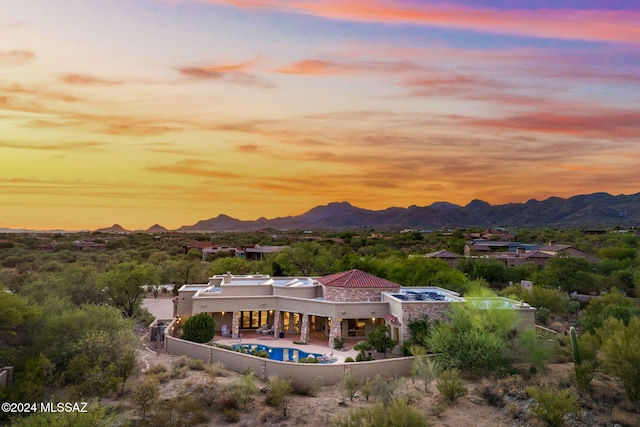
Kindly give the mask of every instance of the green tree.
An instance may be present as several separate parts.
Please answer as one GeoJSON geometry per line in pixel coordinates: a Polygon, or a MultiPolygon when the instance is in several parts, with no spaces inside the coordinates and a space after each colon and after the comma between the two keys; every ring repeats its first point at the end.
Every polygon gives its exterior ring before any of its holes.
{"type": "Polygon", "coordinates": [[[534,278],[534,284],[555,289],[559,288],[566,292],[571,292],[576,291],[580,293],[588,293],[599,288],[599,280],[593,272],[593,265],[586,260],[581,258],[567,257],[556,257],[549,260],[545,269],[539,271],[534,278]]]}
{"type": "Polygon", "coordinates": [[[602,366],[604,370],[620,380],[624,386],[628,396],[632,401],[636,401],[640,399],[640,358],[640,318],[635,317],[630,319],[627,326],[622,320],[615,318],[610,318],[605,321],[600,334],[602,341],[602,345],[601,349],[603,357],[602,366]]]}
{"type": "Polygon", "coordinates": [[[531,326],[527,326],[521,333],[519,337],[521,354],[523,353],[531,367],[531,372],[536,372],[544,368],[551,355],[551,348],[546,345],[538,336],[535,329],[531,326]]]}
{"type": "Polygon", "coordinates": [[[615,289],[610,289],[612,290],[600,298],[592,298],[581,314],[580,322],[584,328],[592,332],[603,325],[605,320],[611,317],[622,320],[627,325],[631,318],[640,316],[640,305],[622,294],[615,289]]]}
{"type": "Polygon", "coordinates": [[[438,364],[444,368],[455,368],[480,372],[494,370],[506,364],[502,351],[513,332],[517,323],[516,313],[512,310],[505,307],[503,300],[489,296],[484,297],[469,297],[466,303],[454,305],[449,313],[450,322],[441,322],[434,326],[426,342],[429,349],[434,353],[438,354],[437,359],[438,364]]]}
{"type": "Polygon", "coordinates": [[[205,343],[213,339],[215,332],[215,319],[206,313],[199,313],[188,318],[183,327],[183,333],[182,338],[186,340],[201,343],[205,343]]]}
{"type": "Polygon", "coordinates": [[[143,422],[146,418],[146,415],[148,410],[153,407],[159,396],[159,384],[158,379],[154,376],[147,376],[134,390],[131,397],[131,402],[138,407],[139,407],[142,413],[143,422]]]}
{"type": "Polygon", "coordinates": [[[371,345],[372,348],[381,353],[386,357],[386,352],[392,349],[397,344],[389,336],[389,330],[388,326],[380,326],[374,330],[369,333],[367,340],[371,345]]]}
{"type": "Polygon", "coordinates": [[[157,271],[154,266],[147,264],[139,264],[132,262],[125,262],[117,265],[111,270],[103,274],[98,277],[98,284],[105,293],[114,307],[121,309],[124,314],[128,317],[133,317],[136,310],[140,307],[145,290],[145,286],[151,285],[159,283],[159,276],[157,271]]]}

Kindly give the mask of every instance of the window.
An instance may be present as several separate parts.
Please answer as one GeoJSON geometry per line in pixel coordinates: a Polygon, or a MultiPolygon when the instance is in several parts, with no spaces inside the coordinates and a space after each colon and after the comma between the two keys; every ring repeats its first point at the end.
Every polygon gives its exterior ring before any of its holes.
{"type": "Polygon", "coordinates": [[[348,324],[347,329],[347,337],[365,337],[365,321],[357,319],[348,319],[347,322],[348,324]]]}

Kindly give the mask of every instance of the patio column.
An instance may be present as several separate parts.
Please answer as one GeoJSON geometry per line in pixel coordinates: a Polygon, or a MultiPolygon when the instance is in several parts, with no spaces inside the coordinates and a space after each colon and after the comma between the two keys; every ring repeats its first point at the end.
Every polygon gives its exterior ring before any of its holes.
{"type": "Polygon", "coordinates": [[[331,327],[329,333],[329,347],[333,349],[334,347],[334,341],[333,341],[335,337],[342,337],[342,319],[337,319],[339,318],[332,317],[331,320],[331,327]]]}
{"type": "Polygon", "coordinates": [[[309,339],[309,318],[308,314],[301,314],[302,318],[300,341],[304,343],[308,343],[309,339]]]}
{"type": "Polygon", "coordinates": [[[239,334],[239,326],[240,312],[236,311],[233,312],[231,331],[231,334],[238,336],[239,334]]]}
{"type": "Polygon", "coordinates": [[[273,326],[274,333],[274,337],[278,337],[278,336],[281,331],[282,316],[281,311],[275,311],[274,313],[273,326]]]}

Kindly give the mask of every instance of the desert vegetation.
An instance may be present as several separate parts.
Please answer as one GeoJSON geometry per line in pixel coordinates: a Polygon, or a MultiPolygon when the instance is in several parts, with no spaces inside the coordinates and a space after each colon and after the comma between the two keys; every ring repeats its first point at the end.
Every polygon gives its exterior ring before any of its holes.
{"type": "MultiPolygon", "coordinates": [[[[633,233],[582,234],[577,230],[523,230],[517,237],[522,243],[556,241],[575,246],[600,259],[596,265],[567,257],[553,258],[544,269],[528,264],[508,269],[492,260],[464,259],[455,266],[419,255],[442,248],[461,253],[466,230],[443,233],[389,233],[386,239],[368,237],[372,230],[322,234],[336,240],[298,242],[295,233],[223,233],[210,235],[148,234],[113,235],[103,234],[50,235],[10,234],[0,236],[0,366],[14,366],[14,384],[0,390],[2,402],[89,401],[89,413],[2,414],[3,421],[18,425],[217,425],[224,423],[275,425],[393,426],[450,425],[466,416],[477,425],[478,413],[493,420],[488,425],[640,425],[640,371],[640,306],[634,298],[640,274],[638,254],[640,239],[633,233]],[[315,378],[298,385],[285,378],[258,379],[253,373],[231,373],[222,366],[184,358],[146,355],[142,349],[152,317],[141,308],[141,299],[168,296],[182,284],[204,282],[210,274],[260,272],[277,275],[322,275],[352,268],[358,268],[404,285],[437,285],[469,296],[501,295],[524,301],[538,308],[537,323],[551,330],[545,333],[531,329],[514,335],[515,320],[504,310],[461,305],[450,312],[448,322],[431,323],[429,319],[414,319],[410,327],[412,338],[397,350],[383,327],[356,345],[362,350],[355,363],[365,362],[373,352],[382,357],[414,356],[413,368],[406,378],[389,378],[382,373],[374,378],[357,379],[347,370],[339,385],[324,388],[315,378]],[[184,244],[195,239],[231,244],[287,244],[290,248],[254,263],[222,253],[206,261],[193,249],[185,252],[184,244]],[[87,239],[107,245],[104,250],[78,251],[71,242],[87,239]],[[570,299],[573,292],[593,296],[588,302],[570,299]],[[142,356],[158,361],[142,373],[142,356]],[[52,240],[57,243],[51,252],[37,249],[52,240]],[[517,284],[526,279],[535,285],[529,290],[517,284]]],[[[208,341],[199,322],[208,319],[194,319],[193,341],[208,341]]]]}

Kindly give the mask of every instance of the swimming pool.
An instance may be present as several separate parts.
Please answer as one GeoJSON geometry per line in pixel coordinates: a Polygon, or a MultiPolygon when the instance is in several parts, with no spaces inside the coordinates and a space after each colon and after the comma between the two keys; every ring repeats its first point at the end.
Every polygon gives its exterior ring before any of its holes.
{"type": "Polygon", "coordinates": [[[289,362],[298,362],[299,359],[303,359],[312,356],[316,358],[320,358],[323,355],[315,353],[308,353],[298,349],[273,347],[257,344],[235,344],[231,347],[235,350],[246,349],[249,354],[259,351],[266,351],[269,355],[269,359],[273,360],[289,362]]]}

